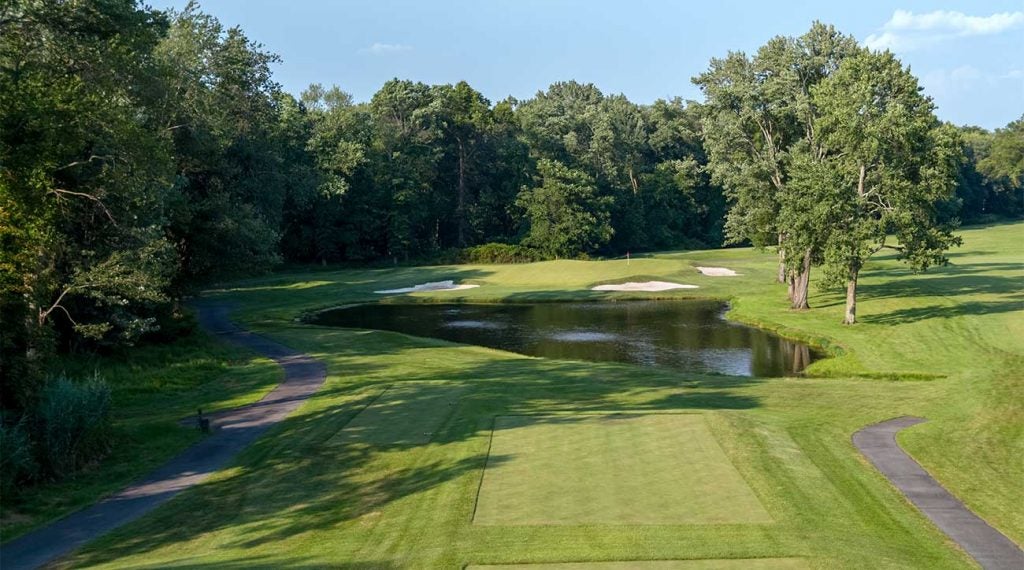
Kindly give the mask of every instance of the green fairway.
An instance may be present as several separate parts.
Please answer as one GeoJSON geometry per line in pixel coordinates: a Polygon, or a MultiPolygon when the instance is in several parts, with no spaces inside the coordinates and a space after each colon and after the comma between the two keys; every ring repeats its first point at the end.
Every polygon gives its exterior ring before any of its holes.
{"type": "Polygon", "coordinates": [[[92,544],[73,558],[71,564],[137,568],[236,567],[460,568],[466,565],[636,561],[688,561],[681,568],[728,567],[754,558],[766,564],[804,564],[812,568],[965,568],[972,564],[855,451],[849,437],[864,425],[907,414],[930,419],[900,435],[900,443],[973,510],[1020,544],[1024,540],[1024,484],[1024,345],[1024,259],[1019,246],[1024,223],[963,230],[964,247],[952,253],[952,265],[917,276],[885,255],[864,270],[858,325],[842,327],[842,296],[813,290],[810,312],[787,311],[784,288],[773,283],[774,256],[745,249],[659,254],[634,260],[325,271],[283,274],[229,285],[208,295],[236,303],[239,323],[327,362],[329,378],[320,393],[241,456],[237,464],[134,523],[92,544]],[[398,334],[308,326],[295,321],[302,313],[351,302],[522,301],[651,298],[711,297],[732,300],[731,317],[816,342],[837,355],[811,365],[808,377],[771,379],[710,376],[620,364],[549,360],[398,334]],[[701,289],[653,294],[597,293],[589,285],[638,275],[697,284],[701,289]],[[372,291],[449,278],[481,284],[477,289],[382,298],[372,291]],[[732,279],[700,276],[693,265],[724,266],[743,274],[732,279]],[[640,496],[635,506],[622,498],[625,492],[640,496]]]}
{"type": "Polygon", "coordinates": [[[424,444],[430,441],[435,431],[445,419],[452,414],[454,404],[463,390],[444,383],[406,383],[389,386],[353,419],[347,423],[330,442],[338,444],[357,442],[372,444],[424,444]]]}
{"type": "Polygon", "coordinates": [[[478,497],[474,520],[476,524],[498,525],[539,524],[663,524],[724,523],[768,523],[772,520],[716,442],[701,414],[617,415],[505,416],[496,419],[487,463],[478,497]]]}
{"type": "Polygon", "coordinates": [[[472,565],[467,568],[473,570],[513,570],[519,568],[531,570],[714,570],[796,570],[807,568],[806,564],[800,559],[748,559],[746,560],[702,560],[680,561],[613,562],[576,563],[507,565],[499,565],[491,566],[472,565]]]}

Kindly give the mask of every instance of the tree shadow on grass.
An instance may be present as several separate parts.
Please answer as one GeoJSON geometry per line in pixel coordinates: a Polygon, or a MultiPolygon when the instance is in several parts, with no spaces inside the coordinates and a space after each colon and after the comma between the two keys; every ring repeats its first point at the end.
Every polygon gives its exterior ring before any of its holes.
{"type": "Polygon", "coordinates": [[[863,315],[859,319],[867,323],[892,325],[909,323],[936,318],[952,318],[961,316],[993,314],[1020,311],[1024,311],[1024,300],[1009,300],[1007,301],[983,302],[971,302],[952,305],[933,305],[900,309],[879,315],[863,315]]]}
{"type": "MultiPolygon", "coordinates": [[[[236,558],[230,561],[208,562],[185,560],[179,563],[153,565],[152,568],[169,569],[175,569],[184,568],[200,570],[210,569],[223,570],[278,569],[285,567],[290,569],[305,570],[320,569],[324,568],[323,561],[315,562],[309,557],[289,557],[285,564],[281,559],[268,556],[249,556],[236,558]]],[[[370,562],[333,561],[329,567],[340,570],[388,570],[401,568],[400,565],[380,561],[370,562]]],[[[147,566],[136,566],[136,568],[147,568],[147,566]]]]}
{"type": "MultiPolygon", "coordinates": [[[[317,396],[321,403],[306,406],[243,452],[233,469],[179,496],[146,517],[97,541],[73,561],[78,564],[91,565],[149,552],[172,545],[182,545],[208,534],[221,533],[218,545],[246,550],[270,546],[305,533],[350,528],[367,531],[364,540],[373,540],[372,531],[397,500],[407,503],[457,480],[472,488],[487,462],[491,465],[511,458],[488,455],[487,440],[495,415],[548,414],[554,411],[584,412],[665,411],[754,408],[760,404],[756,397],[735,393],[736,389],[761,381],[755,378],[710,377],[611,363],[582,363],[507,356],[464,367],[441,367],[390,378],[386,373],[332,387],[317,396]],[[337,438],[359,414],[373,406],[373,424],[391,427],[404,424],[413,435],[427,435],[420,443],[411,438],[367,443],[337,438]],[[441,385],[452,389],[452,400],[439,402],[436,392],[441,385]],[[403,387],[396,398],[379,397],[389,385],[403,387]],[[363,395],[330,405],[331,398],[347,394],[363,395]]],[[[460,501],[443,515],[472,519],[472,506],[460,501]]],[[[418,347],[413,338],[388,349],[391,354],[418,347]]],[[[243,567],[247,560],[233,560],[226,567],[243,567]]],[[[336,372],[344,370],[344,359],[334,364],[336,372]]],[[[203,556],[209,553],[184,550],[183,554],[203,556]]],[[[181,566],[198,566],[183,559],[181,566]]]]}
{"type": "Polygon", "coordinates": [[[969,278],[974,275],[991,273],[1024,271],[1024,263],[1008,262],[983,262],[981,263],[967,263],[963,264],[953,263],[943,266],[934,267],[922,272],[916,272],[908,266],[904,265],[883,267],[881,268],[870,266],[869,270],[862,273],[866,277],[870,276],[890,278],[898,283],[901,280],[912,278],[939,278],[953,276],[969,278]]]}
{"type": "Polygon", "coordinates": [[[1016,277],[948,275],[937,275],[891,280],[880,283],[871,282],[862,284],[858,287],[858,296],[863,299],[879,299],[903,297],[921,297],[938,296],[942,297],[963,296],[979,294],[998,295],[1012,295],[1021,292],[1021,279],[1016,277]]]}

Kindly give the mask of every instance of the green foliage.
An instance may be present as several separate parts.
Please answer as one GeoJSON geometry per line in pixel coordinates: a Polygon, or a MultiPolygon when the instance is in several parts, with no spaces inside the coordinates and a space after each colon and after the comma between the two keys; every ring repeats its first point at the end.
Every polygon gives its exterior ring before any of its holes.
{"type": "Polygon", "coordinates": [[[138,265],[139,251],[157,251],[167,247],[162,228],[166,221],[164,207],[174,170],[165,135],[154,114],[142,111],[159,103],[159,72],[151,56],[169,24],[162,14],[137,7],[133,1],[119,1],[96,4],[16,1],[6,5],[0,32],[0,250],[0,310],[4,324],[0,345],[3,377],[2,398],[4,408],[23,408],[33,399],[53,346],[67,346],[84,338],[75,331],[97,338],[109,333],[130,340],[146,330],[148,306],[162,297],[166,276],[175,269],[175,259],[159,254],[138,265]]]}
{"type": "Polygon", "coordinates": [[[938,124],[931,100],[920,93],[916,79],[890,52],[874,53],[866,50],[844,60],[836,72],[811,90],[820,115],[817,125],[826,155],[820,169],[826,174],[816,180],[809,178],[802,189],[810,199],[827,205],[827,214],[815,216],[817,233],[824,241],[824,261],[830,281],[856,283],[857,275],[869,257],[886,245],[887,236],[894,234],[899,241],[898,255],[918,271],[947,262],[943,252],[961,241],[952,234],[957,220],[940,221],[937,206],[953,197],[955,173],[960,164],[962,147],[955,129],[938,124]]]}
{"type": "Polygon", "coordinates": [[[957,196],[963,201],[960,215],[964,221],[979,222],[1001,217],[1024,217],[1024,141],[1024,116],[1003,128],[990,132],[974,127],[961,128],[964,144],[964,151],[968,158],[961,166],[958,176],[957,196]]]}
{"type": "Polygon", "coordinates": [[[609,209],[612,199],[598,195],[594,180],[584,172],[572,169],[557,161],[543,159],[538,162],[538,176],[540,185],[531,189],[524,189],[516,203],[524,209],[530,222],[529,234],[523,239],[523,244],[537,249],[552,257],[571,257],[580,252],[587,253],[593,252],[608,242],[614,231],[611,226],[609,209]]]}
{"type": "Polygon", "coordinates": [[[0,496],[7,498],[16,493],[17,485],[32,478],[36,474],[37,466],[32,453],[32,446],[23,421],[12,423],[5,422],[5,418],[0,418],[0,473],[0,496]]]}
{"type": "Polygon", "coordinates": [[[107,383],[96,377],[83,381],[75,381],[64,376],[58,376],[49,380],[41,392],[38,405],[31,413],[32,435],[43,477],[58,479],[68,476],[85,465],[99,459],[110,450],[110,424],[111,390],[107,383]]]}
{"type": "MultiPolygon", "coordinates": [[[[777,243],[780,235],[789,237],[787,229],[780,224],[779,212],[787,192],[790,173],[789,162],[804,154],[820,157],[815,126],[817,107],[812,102],[811,89],[835,71],[842,61],[858,50],[855,39],[840,33],[830,26],[815,22],[807,33],[798,38],[774,37],[751,58],[740,52],[731,52],[724,58],[712,59],[709,70],[692,80],[703,91],[706,100],[701,107],[704,143],[708,154],[708,168],[713,180],[724,187],[731,202],[725,229],[729,242],[749,242],[759,247],[777,243]]],[[[813,243],[801,243],[790,250],[803,251],[814,247],[813,243]]],[[[791,236],[803,242],[809,242],[808,236],[791,236]]]]}
{"type": "Polygon", "coordinates": [[[986,156],[978,162],[978,167],[981,172],[991,179],[998,180],[1011,187],[1016,187],[1019,191],[1024,185],[1024,115],[1021,118],[1008,124],[1005,128],[996,130],[986,156]]]}
{"type": "Polygon", "coordinates": [[[488,243],[463,249],[458,252],[457,261],[461,263],[474,264],[495,264],[528,263],[549,259],[541,251],[524,245],[499,243],[488,243]]]}
{"type": "Polygon", "coordinates": [[[303,184],[313,184],[312,175],[303,176],[300,163],[284,163],[289,141],[282,139],[282,115],[278,85],[271,78],[270,65],[279,58],[260,49],[237,28],[225,29],[214,17],[201,13],[194,3],[173,16],[172,24],[152,55],[160,70],[165,95],[155,110],[163,127],[170,133],[177,177],[167,230],[178,248],[182,266],[177,285],[269,269],[279,261],[279,240],[283,206],[290,194],[306,192],[303,184]]]}

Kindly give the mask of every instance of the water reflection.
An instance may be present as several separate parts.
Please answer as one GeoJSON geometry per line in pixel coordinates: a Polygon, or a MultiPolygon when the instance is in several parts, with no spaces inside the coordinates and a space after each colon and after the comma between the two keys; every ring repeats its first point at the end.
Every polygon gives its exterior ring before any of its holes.
{"type": "Polygon", "coordinates": [[[784,339],[762,330],[726,321],[723,317],[725,305],[717,302],[699,301],[636,301],[632,302],[511,304],[488,305],[392,304],[354,306],[321,313],[316,322],[324,325],[385,330],[501,349],[548,358],[624,362],[647,366],[665,366],[691,371],[750,376],[782,376],[798,372],[820,356],[806,345],[784,339]]]}

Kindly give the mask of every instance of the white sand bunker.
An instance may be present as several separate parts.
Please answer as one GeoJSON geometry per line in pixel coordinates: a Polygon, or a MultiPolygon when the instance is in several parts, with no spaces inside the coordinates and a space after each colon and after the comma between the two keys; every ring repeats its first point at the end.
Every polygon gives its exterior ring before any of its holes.
{"type": "Polygon", "coordinates": [[[479,287],[479,285],[469,284],[461,284],[457,285],[451,280],[445,280],[447,281],[431,282],[416,285],[411,287],[387,290],[383,290],[373,291],[377,294],[401,294],[419,292],[459,290],[469,289],[479,287]]]}
{"type": "Polygon", "coordinates": [[[724,276],[736,276],[740,275],[736,271],[722,267],[703,267],[699,266],[695,269],[706,276],[711,276],[715,277],[724,276]]]}
{"type": "Polygon", "coordinates": [[[647,282],[629,282],[617,284],[608,284],[592,287],[592,290],[599,291],[641,291],[654,292],[681,289],[695,289],[699,286],[659,281],[649,281],[647,282]]]}

